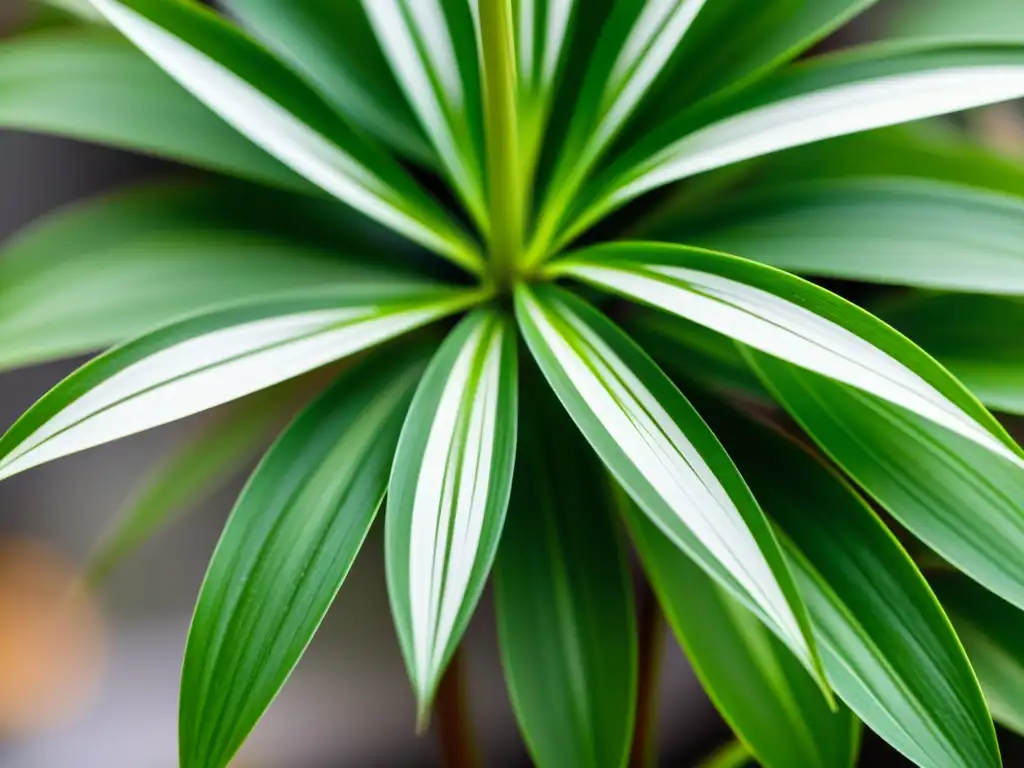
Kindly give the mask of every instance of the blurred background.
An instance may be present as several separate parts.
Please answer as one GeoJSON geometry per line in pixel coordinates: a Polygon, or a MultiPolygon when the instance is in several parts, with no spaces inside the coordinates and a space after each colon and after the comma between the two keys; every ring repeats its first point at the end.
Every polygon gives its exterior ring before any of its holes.
{"type": "MultiPolygon", "coordinates": [[[[4,768],[124,768],[176,766],[177,696],[181,657],[193,606],[208,558],[244,475],[117,568],[95,595],[81,590],[78,570],[147,469],[203,424],[199,417],[45,466],[0,484],[0,765],[4,768]]],[[[435,738],[414,736],[414,704],[391,625],[385,589],[380,531],[374,532],[313,645],[237,762],[239,768],[432,765],[437,762],[435,738]]],[[[0,131],[0,240],[55,208],[130,182],[179,171],[147,159],[57,139],[0,131]]],[[[465,643],[474,719],[490,766],[528,765],[502,684],[491,608],[486,598],[465,643]]],[[[661,684],[660,730],[665,765],[689,765],[727,739],[729,733],[699,687],[675,643],[669,639],[661,684]]],[[[71,360],[0,375],[0,429],[5,429],[41,395],[82,361],[71,360]]],[[[973,127],[1006,152],[1024,152],[1024,124],[1012,108],[995,108],[970,117],[973,127]]],[[[0,36],[16,27],[31,11],[22,0],[0,0],[0,36]]],[[[903,764],[879,745],[869,741],[864,765],[903,764]]],[[[865,35],[876,19],[867,18],[844,34],[865,35]]]]}

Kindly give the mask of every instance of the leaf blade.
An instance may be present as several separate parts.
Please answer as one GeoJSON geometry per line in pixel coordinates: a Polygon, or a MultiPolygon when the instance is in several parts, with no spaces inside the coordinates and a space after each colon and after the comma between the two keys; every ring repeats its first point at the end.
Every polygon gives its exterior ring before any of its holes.
{"type": "Polygon", "coordinates": [[[821,288],[786,273],[739,258],[680,246],[623,243],[588,249],[553,265],[553,273],[571,276],[639,302],[698,323],[770,355],[847,384],[906,409],[980,445],[1017,466],[1024,467],[1021,450],[1000,425],[960,383],[928,355],[869,313],[821,288]]]}
{"type": "Polygon", "coordinates": [[[7,477],[46,462],[208,409],[286,380],[435,320],[466,305],[466,296],[435,294],[417,299],[381,288],[375,299],[364,290],[354,292],[320,291],[300,296],[245,304],[182,321],[147,335],[103,355],[70,376],[30,409],[0,440],[0,477],[7,477]]]}
{"type": "Polygon", "coordinates": [[[214,554],[198,600],[183,664],[180,737],[181,762],[185,768],[224,768],[274,698],[312,638],[352,564],[383,500],[393,453],[405,411],[422,368],[415,355],[378,355],[342,377],[321,399],[301,414],[265,457],[240,498],[214,554]]]}
{"type": "Polygon", "coordinates": [[[9,39],[0,44],[0,123],[5,129],[24,130],[71,137],[139,152],[146,152],[218,172],[300,191],[313,189],[304,180],[243,137],[207,109],[124,40],[106,30],[87,28],[38,32],[9,39]]]}
{"type": "Polygon", "coordinates": [[[638,143],[589,185],[557,242],[565,245],[600,218],[653,189],[715,169],[814,142],[1014,99],[1024,95],[1024,54],[1014,48],[986,47],[890,54],[881,46],[792,66],[748,90],[717,103],[713,101],[682,114],[638,143]]]}
{"type": "MultiPolygon", "coordinates": [[[[231,304],[292,290],[315,289],[328,285],[378,284],[385,274],[379,245],[369,245],[376,230],[361,236],[355,216],[332,201],[272,193],[258,188],[220,182],[207,185],[161,184],[137,188],[60,210],[41,220],[0,249],[0,368],[18,367],[56,357],[88,352],[118,343],[185,316],[231,304]],[[367,255],[367,263],[339,256],[338,251],[367,255]]],[[[388,279],[418,281],[414,272],[403,277],[396,267],[388,279]]]]}
{"type": "Polygon", "coordinates": [[[386,564],[388,591],[400,644],[418,701],[420,722],[425,722],[439,679],[462,635],[478,601],[495,556],[509,499],[516,446],[517,410],[516,355],[514,337],[505,318],[493,311],[479,310],[465,319],[442,345],[421,382],[402,431],[392,475],[386,529],[386,564]]]}
{"type": "Polygon", "coordinates": [[[531,408],[523,431],[521,459],[514,482],[512,502],[495,569],[494,584],[502,663],[516,716],[533,759],[538,766],[623,766],[629,754],[637,691],[637,641],[631,582],[626,554],[614,525],[614,514],[604,488],[602,468],[550,393],[543,392],[539,381],[527,392],[531,408]]]}
{"type": "Polygon", "coordinates": [[[766,520],[720,444],[687,401],[652,362],[619,330],[588,305],[555,287],[532,289],[520,286],[516,293],[517,317],[526,342],[553,389],[609,470],[658,526],[712,576],[755,611],[790,646],[805,665],[821,680],[806,615],[766,520]]]}
{"type": "Polygon", "coordinates": [[[750,350],[747,359],[776,400],[790,413],[822,450],[903,526],[975,580],[1016,605],[1024,607],[1024,575],[1014,554],[1024,536],[1024,479],[1018,469],[971,442],[896,407],[825,378],[750,350]]]}
{"type": "Polygon", "coordinates": [[[839,696],[875,731],[918,765],[1001,765],[995,734],[976,678],[946,616],[915,565],[883,523],[841,478],[796,444],[771,431],[718,409],[712,420],[780,531],[824,648],[826,670],[839,696]]]}
{"type": "Polygon", "coordinates": [[[817,687],[786,646],[765,628],[759,621],[685,556],[629,501],[623,498],[620,507],[659,601],[674,632],[715,706],[755,757],[765,768],[784,768],[795,765],[829,767],[852,766],[857,750],[858,722],[844,706],[833,712],[817,687]]]}
{"type": "Polygon", "coordinates": [[[355,131],[298,76],[247,37],[204,8],[165,0],[90,0],[107,19],[163,69],[234,128],[318,186],[359,211],[472,272],[482,270],[482,261],[475,245],[442,208],[383,150],[355,131]]]}
{"type": "Polygon", "coordinates": [[[1019,246],[1024,230],[1020,224],[1024,201],[1018,196],[1005,195],[937,181],[909,180],[897,177],[882,177],[867,179],[845,179],[769,186],[728,205],[709,220],[667,227],[660,238],[732,253],[799,274],[972,293],[1017,294],[1024,292],[1024,251],[1019,246]]]}

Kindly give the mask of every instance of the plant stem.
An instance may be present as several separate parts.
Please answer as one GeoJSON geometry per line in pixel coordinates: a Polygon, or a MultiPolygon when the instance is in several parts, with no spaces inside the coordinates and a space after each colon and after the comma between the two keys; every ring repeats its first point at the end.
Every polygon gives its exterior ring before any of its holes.
{"type": "Polygon", "coordinates": [[[461,649],[457,649],[439,685],[435,705],[436,726],[441,758],[441,765],[445,768],[478,768],[481,764],[473,730],[466,687],[465,670],[461,649]]]}
{"type": "Polygon", "coordinates": [[[717,750],[699,764],[698,768],[740,768],[749,764],[753,758],[746,746],[739,741],[735,740],[717,750]]]}
{"type": "Polygon", "coordinates": [[[657,764],[657,721],[660,673],[665,647],[664,617],[657,599],[648,582],[644,579],[638,599],[638,642],[640,651],[638,677],[638,699],[633,741],[629,762],[630,768],[646,768],[657,764]]]}
{"type": "Polygon", "coordinates": [[[491,237],[490,242],[493,277],[499,291],[506,290],[512,285],[521,255],[525,216],[525,193],[520,159],[516,69],[511,0],[479,0],[483,64],[486,148],[488,169],[491,237]]]}

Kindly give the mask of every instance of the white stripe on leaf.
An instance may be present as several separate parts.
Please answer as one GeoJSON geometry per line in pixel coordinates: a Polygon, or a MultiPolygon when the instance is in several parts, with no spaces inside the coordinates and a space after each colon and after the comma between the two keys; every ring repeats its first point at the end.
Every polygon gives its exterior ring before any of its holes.
{"type": "Polygon", "coordinates": [[[481,215],[483,194],[475,169],[466,159],[469,137],[465,121],[467,95],[464,90],[459,67],[458,55],[443,9],[437,0],[362,0],[365,11],[406,97],[450,173],[453,181],[475,216],[481,215]]]}
{"type": "Polygon", "coordinates": [[[1024,461],[996,437],[914,371],[884,351],[831,320],[765,290],[703,271],[656,264],[638,265],[637,269],[578,263],[566,265],[563,272],[695,322],[773,356],[870,393],[913,412],[967,438],[1022,466],[1024,461]]]}
{"type": "Polygon", "coordinates": [[[427,691],[444,659],[478,557],[484,521],[488,506],[496,436],[504,326],[481,323],[467,340],[448,376],[429,433],[414,495],[410,541],[409,587],[416,682],[421,694],[427,691]]]}
{"type": "Polygon", "coordinates": [[[844,135],[960,111],[1024,96],[1024,65],[996,65],[950,67],[883,77],[826,88],[758,107],[714,123],[680,139],[645,162],[627,177],[628,181],[612,195],[607,207],[616,207],[652,189],[710,170],[789,148],[844,135]]]}
{"type": "Polygon", "coordinates": [[[592,151],[601,151],[629,117],[667,63],[704,4],[705,0],[648,0],[629,34],[615,63],[606,85],[601,119],[591,140],[592,151]]]}
{"type": "MultiPolygon", "coordinates": [[[[262,390],[428,323],[452,310],[452,305],[437,304],[389,312],[373,307],[313,311],[265,319],[213,331],[167,347],[125,367],[60,409],[0,459],[0,478],[8,477],[40,464],[171,422],[262,390]]],[[[108,357],[115,358],[120,351],[114,350],[108,357]]]]}
{"type": "Polygon", "coordinates": [[[95,8],[168,74],[243,135],[307,179],[342,201],[430,249],[450,255],[458,247],[415,214],[409,212],[399,194],[349,154],[224,66],[148,19],[114,0],[90,0],[95,8]]]}
{"type": "Polygon", "coordinates": [[[529,293],[524,293],[523,307],[575,389],[625,455],[677,517],[737,581],[793,647],[806,648],[799,625],[771,569],[740,512],[717,477],[662,405],[600,337],[569,312],[559,312],[559,317],[572,330],[574,338],[566,337],[554,324],[543,307],[529,293]]]}

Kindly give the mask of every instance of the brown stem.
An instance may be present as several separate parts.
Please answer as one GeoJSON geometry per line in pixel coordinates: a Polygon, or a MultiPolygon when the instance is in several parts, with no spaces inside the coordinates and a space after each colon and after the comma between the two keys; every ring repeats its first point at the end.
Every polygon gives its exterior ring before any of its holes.
{"type": "Polygon", "coordinates": [[[664,619],[659,603],[648,582],[643,579],[638,597],[638,641],[639,645],[638,700],[633,741],[629,764],[631,768],[647,768],[657,763],[657,731],[656,727],[661,663],[664,655],[664,619]]]}
{"type": "Polygon", "coordinates": [[[440,683],[435,702],[436,728],[440,751],[441,765],[445,768],[480,768],[481,763],[473,730],[469,706],[464,663],[461,648],[454,655],[440,683]]]}

